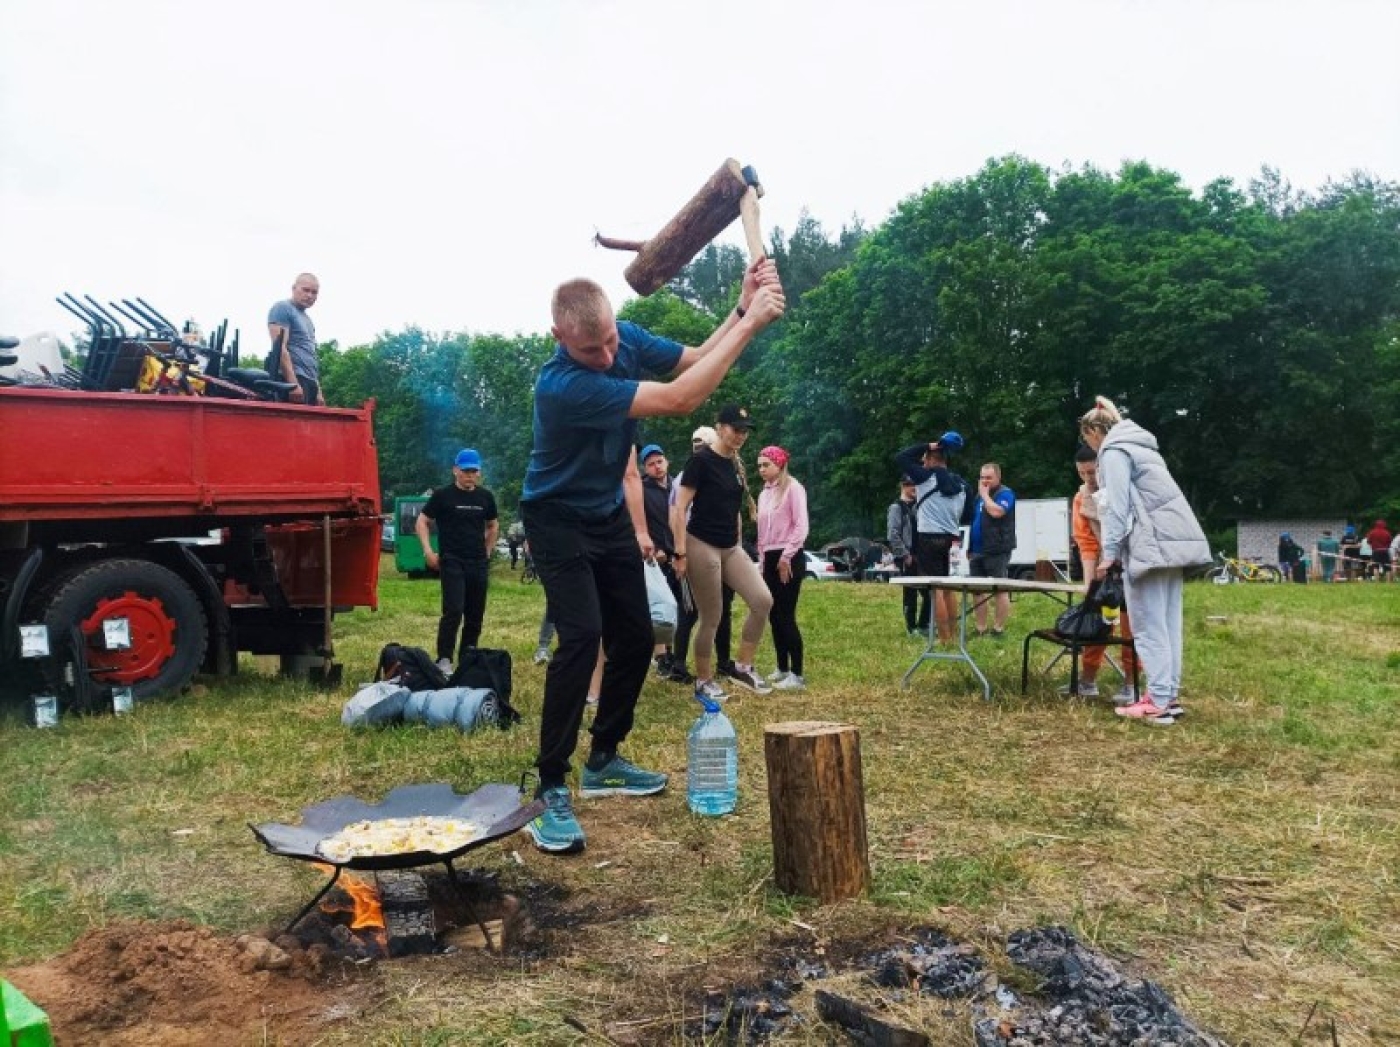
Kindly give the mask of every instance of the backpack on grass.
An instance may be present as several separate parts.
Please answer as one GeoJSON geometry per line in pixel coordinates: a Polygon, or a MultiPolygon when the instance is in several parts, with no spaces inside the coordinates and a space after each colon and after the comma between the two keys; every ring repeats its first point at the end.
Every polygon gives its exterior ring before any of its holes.
{"type": "Polygon", "coordinates": [[[396,643],[389,643],[382,648],[375,676],[375,681],[396,680],[411,692],[442,689],[448,687],[448,678],[437,666],[429,652],[421,648],[409,647],[396,643]]]}
{"type": "Polygon", "coordinates": [[[469,648],[462,652],[460,663],[448,682],[451,687],[479,688],[493,690],[497,699],[497,725],[505,729],[522,720],[519,712],[511,706],[509,700],[512,690],[512,661],[510,653],[504,650],[483,648],[469,648]]]}

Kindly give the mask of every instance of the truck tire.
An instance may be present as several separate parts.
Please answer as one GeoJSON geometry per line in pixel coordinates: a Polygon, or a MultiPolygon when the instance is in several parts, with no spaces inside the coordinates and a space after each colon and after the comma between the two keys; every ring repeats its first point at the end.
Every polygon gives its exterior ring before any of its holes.
{"type": "Polygon", "coordinates": [[[101,635],[103,619],[123,617],[130,621],[131,649],[109,652],[89,643],[86,650],[90,675],[98,685],[130,686],[137,701],[177,692],[188,684],[202,665],[208,640],[207,618],[198,598],[184,579],[166,567],[141,559],[113,559],[87,563],[65,574],[49,590],[40,612],[58,656],[52,664],[66,663],[71,631],[76,625],[86,637],[101,635]]]}

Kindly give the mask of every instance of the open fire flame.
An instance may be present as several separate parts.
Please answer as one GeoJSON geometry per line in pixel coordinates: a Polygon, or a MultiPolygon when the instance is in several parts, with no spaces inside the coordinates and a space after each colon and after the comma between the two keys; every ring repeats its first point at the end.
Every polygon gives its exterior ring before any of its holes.
{"type": "MultiPolygon", "coordinates": [[[[352,917],[349,924],[350,930],[369,932],[364,936],[373,940],[382,952],[388,952],[388,937],[378,890],[374,884],[350,874],[342,873],[337,885],[351,901],[348,906],[336,899],[333,892],[319,906],[320,910],[329,915],[350,913],[352,917]]],[[[328,876],[333,872],[329,866],[317,865],[328,876]]]]}

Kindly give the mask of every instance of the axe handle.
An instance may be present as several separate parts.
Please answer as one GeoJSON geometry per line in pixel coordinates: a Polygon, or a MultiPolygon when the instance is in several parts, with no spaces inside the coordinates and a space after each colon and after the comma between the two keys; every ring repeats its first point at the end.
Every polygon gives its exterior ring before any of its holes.
{"type": "Polygon", "coordinates": [[[758,261],[766,256],[759,220],[759,194],[757,188],[750,185],[739,201],[740,215],[749,252],[752,261],[758,261]]]}

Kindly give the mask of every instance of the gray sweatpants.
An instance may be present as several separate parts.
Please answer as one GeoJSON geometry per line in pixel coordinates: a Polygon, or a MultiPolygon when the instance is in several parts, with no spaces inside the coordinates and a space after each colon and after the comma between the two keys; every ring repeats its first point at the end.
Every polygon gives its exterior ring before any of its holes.
{"type": "Polygon", "coordinates": [[[1147,696],[1157,707],[1164,707],[1178,696],[1181,681],[1183,642],[1182,621],[1183,573],[1179,568],[1149,571],[1134,581],[1124,573],[1126,603],[1130,613],[1136,654],[1147,678],[1147,696]]]}

